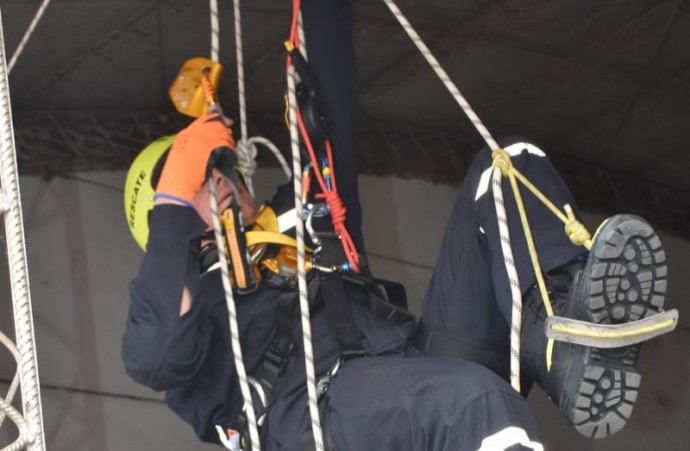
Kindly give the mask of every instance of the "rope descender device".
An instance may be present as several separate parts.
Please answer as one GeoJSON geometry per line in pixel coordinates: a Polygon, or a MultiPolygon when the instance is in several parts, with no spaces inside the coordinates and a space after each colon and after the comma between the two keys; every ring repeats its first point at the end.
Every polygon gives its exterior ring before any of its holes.
{"type": "Polygon", "coordinates": [[[169,96],[178,112],[196,118],[215,111],[219,113],[216,92],[223,70],[221,64],[207,58],[197,57],[186,60],[169,89],[169,96]]]}

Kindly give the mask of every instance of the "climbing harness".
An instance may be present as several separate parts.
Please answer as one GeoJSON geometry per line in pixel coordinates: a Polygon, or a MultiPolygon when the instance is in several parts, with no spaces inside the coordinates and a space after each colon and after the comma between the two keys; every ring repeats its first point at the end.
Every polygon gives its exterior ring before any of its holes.
{"type": "MultiPolygon", "coordinates": [[[[228,208],[221,214],[226,252],[232,257],[229,263],[230,277],[233,287],[241,292],[251,291],[261,280],[274,288],[296,287],[297,281],[297,260],[296,249],[297,243],[295,239],[283,233],[280,229],[276,215],[272,207],[267,204],[261,207],[252,227],[239,236],[236,225],[240,219],[228,208]],[[253,283],[249,284],[238,282],[247,276],[237,275],[239,265],[241,272],[253,279],[253,283]]],[[[203,248],[199,257],[202,275],[219,267],[217,245],[213,243],[203,248]]],[[[306,248],[305,265],[308,274],[314,266],[311,259],[312,249],[306,248]]]]}
{"type": "Polygon", "coordinates": [[[510,381],[515,390],[520,391],[520,336],[522,313],[522,295],[513,256],[502,190],[502,177],[508,178],[517,204],[537,282],[547,313],[545,329],[548,338],[546,358],[550,369],[553,339],[603,348],[609,348],[638,343],[658,335],[672,331],[677,326],[678,314],[676,310],[662,311],[642,320],[624,324],[600,325],[554,316],[529,226],[517,181],[521,183],[554,213],[565,225],[566,233],[574,244],[590,249],[592,241],[586,229],[575,217],[570,207],[566,205],[563,213],[556,207],[512,165],[510,157],[497,143],[448,75],[392,0],[383,0],[390,10],[485,141],[488,147],[493,150],[493,161],[492,190],[498,222],[501,247],[511,290],[512,303],[510,364],[510,381]]]}
{"type": "MultiPolygon", "coordinates": [[[[368,354],[361,343],[351,310],[351,302],[346,293],[349,289],[360,289],[367,293],[370,310],[379,317],[397,325],[416,321],[406,309],[404,288],[399,283],[352,274],[320,271],[311,271],[307,284],[308,301],[310,312],[323,307],[337,350],[337,355],[325,373],[315,380],[317,404],[320,414],[326,403],[326,396],[329,385],[347,361],[368,354]],[[394,306],[394,300],[400,304],[394,306]]],[[[301,327],[298,318],[299,294],[289,287],[277,299],[276,329],[270,343],[262,355],[257,368],[248,378],[252,385],[254,406],[257,416],[257,425],[262,426],[269,408],[279,393],[289,370],[296,364],[296,344],[301,327]]],[[[323,249],[324,255],[335,256],[332,260],[322,261],[324,265],[342,260],[342,251],[337,240],[332,237],[324,237],[323,242],[331,242],[332,249],[323,249]]],[[[316,449],[311,429],[306,431],[303,440],[305,450],[316,449]]],[[[245,424],[246,420],[244,412],[236,422],[240,425],[245,424]]],[[[265,266],[263,275],[271,271],[265,266]]]]}

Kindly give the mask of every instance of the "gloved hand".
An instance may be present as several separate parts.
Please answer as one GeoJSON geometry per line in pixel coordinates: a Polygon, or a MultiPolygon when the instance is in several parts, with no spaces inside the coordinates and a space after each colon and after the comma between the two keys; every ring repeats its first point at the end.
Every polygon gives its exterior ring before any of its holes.
{"type": "Polygon", "coordinates": [[[205,181],[210,175],[212,169],[217,166],[223,172],[232,171],[236,163],[235,144],[231,129],[225,125],[222,118],[219,114],[215,113],[200,117],[177,135],[170,150],[160,176],[156,189],[156,197],[164,197],[191,204],[205,181]]]}

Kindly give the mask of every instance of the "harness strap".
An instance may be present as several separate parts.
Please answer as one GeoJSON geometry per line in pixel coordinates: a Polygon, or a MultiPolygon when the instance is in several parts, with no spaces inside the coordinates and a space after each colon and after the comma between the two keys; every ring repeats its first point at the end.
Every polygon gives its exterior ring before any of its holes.
{"type": "Polygon", "coordinates": [[[510,370],[507,348],[486,341],[465,337],[461,338],[431,327],[421,321],[412,339],[412,344],[427,356],[456,358],[473,361],[489,368],[502,377],[507,380],[509,376],[510,370]]]}
{"type": "MultiPolygon", "coordinates": [[[[322,298],[324,303],[329,325],[339,351],[340,357],[346,360],[350,358],[358,357],[368,354],[361,342],[360,331],[355,322],[352,310],[351,302],[347,295],[342,273],[327,274],[319,271],[318,276],[320,281],[322,298]]],[[[319,258],[319,263],[327,266],[337,264],[345,260],[344,252],[338,238],[327,237],[321,240],[322,248],[319,258]]]]}
{"type": "Polygon", "coordinates": [[[346,274],[342,276],[344,281],[364,287],[369,291],[370,308],[378,317],[390,321],[397,325],[401,325],[410,321],[416,321],[416,317],[412,313],[407,310],[407,298],[406,291],[403,285],[397,282],[360,275],[346,274]]]}
{"type": "MultiPolygon", "coordinates": [[[[261,415],[265,413],[279,391],[284,381],[284,376],[294,364],[293,356],[297,337],[299,319],[298,296],[297,292],[284,292],[279,297],[277,303],[276,330],[270,343],[264,352],[259,365],[252,375],[263,391],[263,399],[255,399],[255,406],[259,400],[259,404],[257,410],[261,415]]],[[[308,283],[308,297],[311,309],[315,307],[318,298],[317,294],[319,287],[318,279],[314,277],[308,283]]]]}
{"type": "Polygon", "coordinates": [[[264,399],[258,407],[259,415],[263,414],[272,402],[275,394],[280,388],[283,377],[293,360],[291,357],[294,350],[295,329],[293,326],[296,319],[297,309],[296,295],[292,293],[283,293],[279,298],[277,304],[276,330],[270,344],[264,352],[259,366],[254,372],[253,376],[260,385],[264,395],[264,399]]]}
{"type": "Polygon", "coordinates": [[[361,342],[360,333],[359,329],[355,323],[350,302],[346,294],[346,289],[342,277],[338,275],[324,275],[319,273],[321,288],[328,321],[341,357],[346,360],[352,358],[363,356],[367,353],[361,342]]]}

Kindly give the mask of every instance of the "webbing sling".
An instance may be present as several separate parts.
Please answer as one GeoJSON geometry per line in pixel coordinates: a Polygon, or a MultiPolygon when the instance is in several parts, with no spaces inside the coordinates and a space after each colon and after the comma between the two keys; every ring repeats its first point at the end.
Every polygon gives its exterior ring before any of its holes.
{"type": "Polygon", "coordinates": [[[481,340],[464,337],[458,337],[443,331],[435,329],[420,321],[412,340],[413,345],[427,356],[457,358],[476,362],[492,370],[500,376],[507,380],[509,379],[510,367],[508,348],[481,340]]]}
{"type": "Polygon", "coordinates": [[[365,288],[369,294],[369,307],[377,316],[388,321],[392,322],[397,325],[401,325],[407,322],[416,322],[416,318],[412,313],[407,310],[407,298],[406,291],[403,285],[397,282],[361,275],[345,274],[342,276],[344,281],[365,288]]]}

